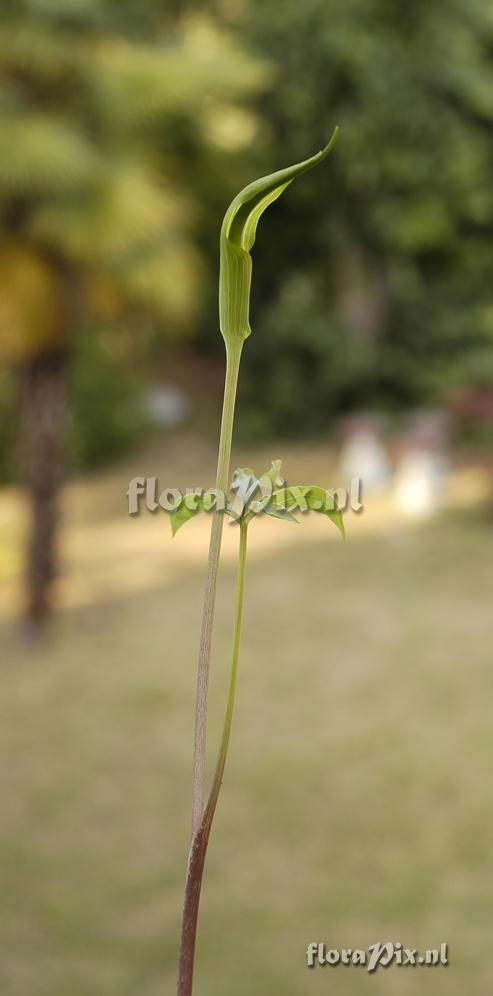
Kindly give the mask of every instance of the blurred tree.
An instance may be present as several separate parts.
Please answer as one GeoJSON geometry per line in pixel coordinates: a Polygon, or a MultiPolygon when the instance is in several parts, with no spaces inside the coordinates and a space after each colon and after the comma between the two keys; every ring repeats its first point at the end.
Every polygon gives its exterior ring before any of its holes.
{"type": "Polygon", "coordinates": [[[31,500],[32,526],[28,557],[26,612],[32,621],[42,620],[49,609],[51,584],[56,572],[56,539],[63,436],[67,398],[67,371],[73,333],[89,310],[115,318],[132,308],[133,316],[154,311],[168,335],[181,330],[193,318],[201,261],[192,241],[193,205],[179,180],[187,156],[186,136],[193,134],[195,151],[207,144],[216,99],[226,114],[238,96],[256,90],[266,78],[263,66],[247,58],[216,29],[210,18],[174,17],[151,0],[4,0],[0,33],[0,225],[0,360],[15,364],[19,378],[21,460],[23,479],[31,500]]]}
{"type": "Polygon", "coordinates": [[[493,261],[493,141],[493,9],[479,0],[445,0],[440,4],[383,0],[282,0],[239,0],[233,5],[216,0],[218,6],[256,53],[268,55],[277,67],[276,86],[254,102],[264,121],[267,141],[254,152],[265,171],[321,145],[336,122],[342,133],[329,169],[291,192],[269,216],[262,245],[256,249],[258,278],[253,306],[254,331],[243,361],[250,376],[243,379],[250,428],[280,432],[324,430],[333,410],[377,404],[389,406],[443,400],[459,380],[493,376],[493,304],[491,288],[493,261]],[[298,242],[299,229],[312,234],[298,242]]]}

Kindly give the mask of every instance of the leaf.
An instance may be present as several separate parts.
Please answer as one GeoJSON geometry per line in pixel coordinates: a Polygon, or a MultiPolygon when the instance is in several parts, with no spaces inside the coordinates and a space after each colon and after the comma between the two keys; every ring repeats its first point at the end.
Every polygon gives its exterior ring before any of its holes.
{"type": "Polygon", "coordinates": [[[219,296],[220,328],[226,343],[230,341],[242,342],[251,332],[249,321],[249,304],[252,268],[251,249],[255,241],[258,222],[265,209],[279,197],[295,178],[315,166],[327,156],[335,143],[340,129],[336,128],[328,144],[316,154],[304,161],[273,173],[249,184],[234,198],[225,214],[221,230],[220,246],[221,258],[219,296]]]}
{"type": "Polygon", "coordinates": [[[179,507],[176,511],[170,512],[169,516],[170,520],[172,535],[174,538],[179,528],[204,509],[197,508],[195,509],[189,508],[183,500],[179,507]]]}
{"type": "Polygon", "coordinates": [[[284,511],[295,521],[300,521],[295,519],[292,511],[316,511],[328,517],[339,530],[343,538],[345,538],[345,530],[342,511],[330,506],[334,504],[329,492],[318,486],[292,486],[275,491],[269,503],[264,509],[265,513],[279,518],[286,517],[278,513],[284,511]]]}
{"type": "Polygon", "coordinates": [[[225,501],[224,507],[215,505],[215,493],[212,489],[201,494],[186,494],[176,511],[170,512],[171,527],[173,536],[187,522],[203,511],[210,512],[216,507],[220,514],[225,513],[237,522],[243,518],[247,523],[258,514],[264,513],[272,517],[299,524],[294,512],[317,511],[331,520],[345,539],[345,530],[342,511],[334,507],[334,498],[333,493],[317,486],[300,486],[278,487],[284,483],[281,473],[282,464],[280,460],[272,461],[271,468],[258,478],[252,468],[237,468],[234,473],[231,488],[235,493],[235,502],[225,501]],[[262,491],[262,497],[251,500],[258,490],[262,491]],[[278,490],[271,491],[272,486],[278,490]]]}
{"type": "Polygon", "coordinates": [[[231,488],[239,499],[245,502],[251,494],[257,490],[259,482],[252,468],[238,468],[234,471],[231,488]]]}
{"type": "MultiPolygon", "coordinates": [[[[206,491],[202,494],[193,494],[185,495],[177,509],[169,513],[173,538],[181,527],[201,512],[212,512],[215,506],[213,498],[214,491],[206,491]]],[[[225,508],[219,506],[217,510],[220,514],[225,513],[236,519],[236,515],[228,503],[225,508]]]]}
{"type": "Polygon", "coordinates": [[[266,514],[272,517],[299,524],[299,520],[290,511],[285,508],[266,503],[262,510],[266,514]]]}
{"type": "Polygon", "coordinates": [[[262,488],[263,484],[268,486],[270,481],[270,487],[279,488],[285,483],[281,473],[282,467],[282,461],[278,459],[271,462],[271,468],[267,471],[263,473],[259,479],[259,483],[262,488]]]}
{"type": "MultiPolygon", "coordinates": [[[[237,518],[243,517],[248,520],[254,515],[263,510],[270,500],[274,489],[284,485],[284,480],[281,474],[282,460],[276,460],[271,463],[271,467],[258,478],[252,468],[238,468],[234,473],[231,487],[236,493],[235,504],[240,504],[240,508],[235,513],[237,518]],[[261,497],[251,501],[256,492],[260,492],[261,497]]],[[[234,509],[234,504],[229,508],[234,509]]]]}

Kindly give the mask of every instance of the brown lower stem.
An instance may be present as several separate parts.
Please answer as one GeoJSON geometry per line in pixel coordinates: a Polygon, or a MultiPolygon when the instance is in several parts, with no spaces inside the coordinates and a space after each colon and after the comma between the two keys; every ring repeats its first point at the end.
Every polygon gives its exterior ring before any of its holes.
{"type": "Polygon", "coordinates": [[[206,823],[207,810],[205,811],[202,823],[192,840],[189,855],[184,902],[178,976],[177,996],[191,996],[192,991],[198,916],[205,860],[212,822],[212,813],[206,823]]]}

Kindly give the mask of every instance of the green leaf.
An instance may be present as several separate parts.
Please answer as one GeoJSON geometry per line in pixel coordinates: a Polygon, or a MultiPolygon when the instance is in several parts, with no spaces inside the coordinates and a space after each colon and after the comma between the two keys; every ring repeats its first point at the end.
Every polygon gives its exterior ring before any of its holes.
{"type": "Polygon", "coordinates": [[[234,472],[231,486],[231,490],[235,492],[236,497],[243,505],[248,501],[249,497],[257,491],[259,486],[259,481],[252,468],[237,468],[234,472]]]}
{"type": "MultiPolygon", "coordinates": [[[[216,507],[214,489],[200,494],[190,494],[184,496],[179,506],[176,510],[169,513],[173,538],[182,526],[201,512],[213,512],[216,507]]],[[[230,505],[226,502],[226,507],[219,506],[217,509],[220,515],[224,513],[235,519],[237,517],[230,505]]]]}
{"type": "Polygon", "coordinates": [[[334,507],[329,492],[318,486],[290,486],[274,492],[270,501],[264,508],[265,513],[279,518],[286,517],[278,513],[287,512],[292,521],[300,521],[294,518],[293,511],[315,511],[328,517],[339,530],[343,538],[345,538],[345,530],[342,511],[334,507]]]}
{"type": "MultiPolygon", "coordinates": [[[[240,505],[239,512],[235,513],[237,518],[244,518],[249,521],[252,516],[259,513],[268,504],[275,489],[280,487],[285,483],[281,473],[282,467],[282,460],[276,460],[271,463],[271,467],[258,478],[252,468],[238,468],[234,473],[231,487],[235,493],[235,502],[240,505]],[[261,493],[259,498],[254,498],[257,492],[261,493]]],[[[281,514],[277,517],[288,517],[281,514]]],[[[233,509],[234,505],[229,507],[233,509]]]]}
{"type": "Polygon", "coordinates": [[[266,503],[262,509],[259,509],[259,512],[262,511],[269,516],[299,524],[299,520],[287,509],[280,506],[273,505],[270,503],[266,503]]]}
{"type": "Polygon", "coordinates": [[[262,474],[259,479],[259,484],[261,488],[264,484],[275,488],[279,488],[284,484],[284,480],[282,476],[282,461],[278,459],[271,462],[271,468],[262,474]]]}
{"type": "Polygon", "coordinates": [[[335,143],[340,129],[336,128],[328,144],[316,154],[304,161],[261,178],[247,185],[234,199],[226,212],[221,229],[220,247],[221,257],[219,294],[220,328],[226,343],[230,341],[242,342],[251,332],[249,321],[249,304],[252,268],[251,249],[254,244],[258,222],[265,209],[280,196],[295,178],[315,166],[327,156],[335,143]]]}

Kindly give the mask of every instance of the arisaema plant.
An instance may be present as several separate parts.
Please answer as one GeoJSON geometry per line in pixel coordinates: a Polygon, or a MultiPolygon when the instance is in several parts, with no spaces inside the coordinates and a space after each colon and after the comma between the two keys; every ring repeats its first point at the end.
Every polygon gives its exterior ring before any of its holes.
{"type": "MultiPolygon", "coordinates": [[[[284,488],[280,473],[280,462],[275,460],[270,470],[257,479],[249,468],[236,470],[232,485],[237,501],[225,501],[224,508],[213,511],[203,611],[197,681],[193,783],[192,830],[185,889],[177,991],[178,996],[192,995],[196,936],[201,889],[207,847],[220,790],[230,738],[239,654],[244,592],[248,529],[251,521],[258,513],[296,522],[296,510],[313,510],[326,515],[344,533],[341,512],[327,506],[326,493],[316,486],[284,488]],[[223,730],[212,788],[204,804],[204,790],[208,683],[217,576],[224,518],[225,513],[237,524],[239,538],[237,586],[230,679],[223,730]],[[261,496],[249,501],[248,496],[257,495],[260,490],[261,496]]],[[[226,372],[215,491],[224,496],[228,490],[231,446],[238,375],[243,343],[250,334],[249,310],[252,263],[250,252],[255,241],[258,222],[262,214],[295,179],[324,160],[334,145],[338,132],[336,128],[328,144],[311,158],[250,183],[234,199],[226,212],[221,230],[219,299],[220,327],[226,349],[226,372]]],[[[171,516],[173,535],[188,520],[208,507],[203,498],[195,497],[193,501],[183,503],[171,516]]]]}

